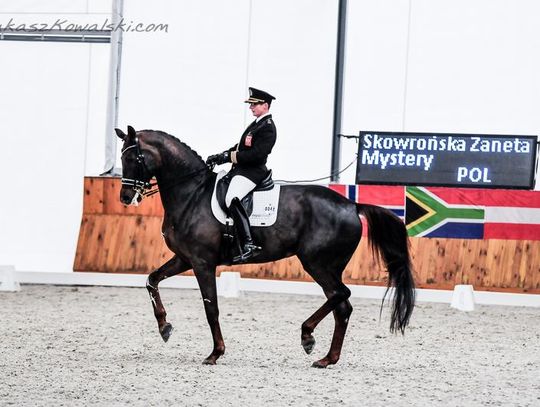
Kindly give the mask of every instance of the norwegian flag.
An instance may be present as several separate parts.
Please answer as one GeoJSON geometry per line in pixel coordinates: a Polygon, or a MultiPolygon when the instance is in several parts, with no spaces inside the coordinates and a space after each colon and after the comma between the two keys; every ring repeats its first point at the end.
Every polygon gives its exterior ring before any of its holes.
{"type": "MultiPolygon", "coordinates": [[[[393,212],[404,221],[405,205],[405,190],[403,186],[389,186],[367,185],[355,185],[331,184],[327,186],[354,202],[370,204],[385,207],[393,212]]],[[[363,226],[362,235],[366,237],[368,225],[362,216],[362,224],[363,226]]]]}
{"type": "Polygon", "coordinates": [[[404,219],[405,207],[405,186],[391,186],[369,185],[356,185],[330,184],[328,187],[355,202],[371,204],[381,206],[389,209],[402,219],[404,219]]]}

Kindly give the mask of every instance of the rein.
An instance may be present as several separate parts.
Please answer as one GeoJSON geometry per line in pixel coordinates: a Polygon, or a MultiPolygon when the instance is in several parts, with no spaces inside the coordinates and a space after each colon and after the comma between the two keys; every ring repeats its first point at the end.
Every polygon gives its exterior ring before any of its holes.
{"type": "MultiPolygon", "coordinates": [[[[166,190],[174,186],[181,184],[187,180],[200,173],[207,170],[207,168],[205,167],[198,170],[196,170],[183,176],[179,178],[173,182],[165,185],[161,187],[161,191],[166,190]]],[[[150,196],[160,191],[160,190],[159,186],[158,188],[154,188],[150,190],[144,191],[142,195],[145,197],[150,196]]],[[[157,186],[157,182],[153,183],[152,183],[150,188],[154,187],[152,186],[157,186]]]]}
{"type": "MultiPolygon", "coordinates": [[[[136,148],[136,158],[138,165],[138,179],[122,178],[121,181],[122,185],[131,186],[134,191],[141,196],[144,197],[152,196],[160,191],[157,181],[151,182],[146,182],[141,180],[143,171],[150,173],[146,165],[143,153],[140,148],[138,137],[135,137],[135,144],[127,147],[120,152],[122,157],[129,149],[136,148]]],[[[182,183],[203,171],[209,171],[207,166],[182,176],[177,179],[173,182],[161,187],[161,190],[165,190],[182,183]]]]}

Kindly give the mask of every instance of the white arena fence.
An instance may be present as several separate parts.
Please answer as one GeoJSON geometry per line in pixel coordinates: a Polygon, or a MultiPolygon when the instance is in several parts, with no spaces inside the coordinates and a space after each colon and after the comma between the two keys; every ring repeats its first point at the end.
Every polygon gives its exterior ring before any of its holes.
{"type": "MultiPolygon", "coordinates": [[[[11,266],[0,266],[0,292],[10,269],[15,283],[26,284],[101,286],[145,287],[147,275],[133,274],[79,272],[51,272],[17,271],[11,266]]],[[[222,272],[218,279],[218,294],[225,297],[234,297],[239,295],[243,292],[254,292],[308,295],[323,295],[322,291],[318,285],[312,282],[302,282],[260,279],[241,278],[239,273],[233,272],[222,272]]],[[[481,305],[494,305],[540,307],[540,295],[534,294],[523,294],[481,291],[474,291],[474,303],[481,305]]],[[[456,286],[456,290],[416,289],[418,302],[434,302],[451,304],[455,294],[459,294],[464,287],[456,286]]],[[[381,300],[387,288],[378,286],[348,285],[352,297],[381,300]]],[[[198,289],[196,278],[192,276],[174,276],[160,283],[160,288],[198,289]]]]}

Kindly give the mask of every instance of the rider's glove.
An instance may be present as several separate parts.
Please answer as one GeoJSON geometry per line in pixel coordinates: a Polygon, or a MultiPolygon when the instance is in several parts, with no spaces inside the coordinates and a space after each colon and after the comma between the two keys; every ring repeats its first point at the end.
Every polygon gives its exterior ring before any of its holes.
{"type": "Polygon", "coordinates": [[[220,165],[226,163],[231,162],[230,153],[229,151],[224,151],[223,153],[212,155],[207,158],[206,163],[206,164],[210,166],[213,165],[220,165]]]}

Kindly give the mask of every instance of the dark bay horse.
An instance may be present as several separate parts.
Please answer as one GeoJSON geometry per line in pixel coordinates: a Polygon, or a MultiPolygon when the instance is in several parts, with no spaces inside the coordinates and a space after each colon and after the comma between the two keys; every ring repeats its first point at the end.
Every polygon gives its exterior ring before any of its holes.
{"type": "MultiPolygon", "coordinates": [[[[389,273],[388,286],[395,287],[391,314],[390,331],[404,333],[414,307],[415,295],[406,229],[402,221],[389,210],[377,206],[355,203],[324,186],[306,185],[282,186],[276,223],[269,227],[253,227],[253,236],[256,243],[263,247],[263,251],[253,259],[253,263],[269,262],[296,255],[307,272],[322,288],[327,299],[301,326],[301,344],[308,355],[313,350],[315,340],[312,334],[317,325],[332,311],[334,315],[335,326],[330,349],[325,357],[313,363],[314,367],[325,367],[338,362],[352,307],[348,299],[351,293],[342,281],[342,272],[358,246],[362,233],[362,226],[359,215],[364,215],[368,224],[368,236],[373,253],[383,259],[389,273]]],[[[216,267],[222,263],[220,247],[224,227],[212,216],[211,199],[216,175],[192,149],[172,136],[160,131],[136,131],[128,125],[128,134],[116,128],[116,133],[123,141],[122,155],[123,177],[120,198],[125,205],[139,202],[145,190],[151,187],[150,180],[155,176],[164,209],[162,232],[166,243],[175,256],[158,269],[150,273],[147,284],[160,334],[164,341],[168,341],[173,326],[166,321],[166,313],[157,288],[160,281],[192,268],[199,285],[214,344],[211,354],[204,360],[203,364],[214,364],[226,350],[220,328],[216,284],[216,267]]]]}

